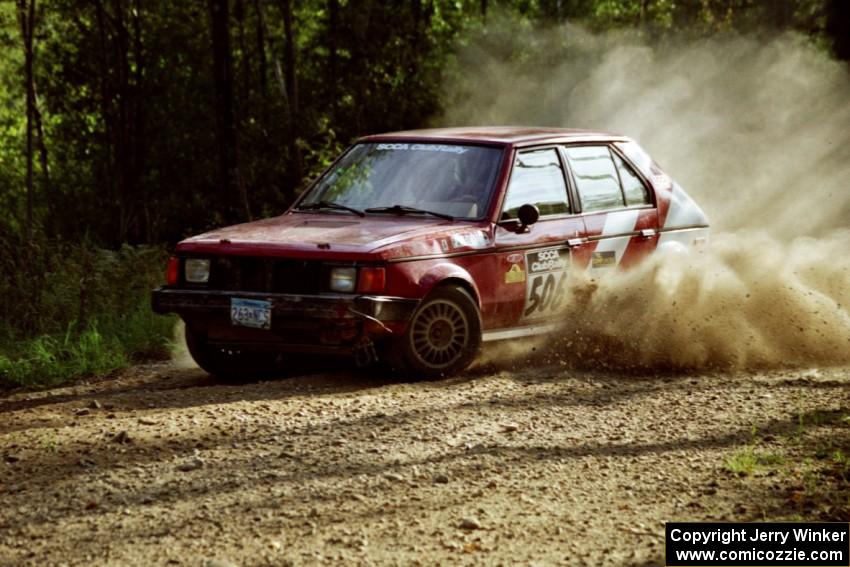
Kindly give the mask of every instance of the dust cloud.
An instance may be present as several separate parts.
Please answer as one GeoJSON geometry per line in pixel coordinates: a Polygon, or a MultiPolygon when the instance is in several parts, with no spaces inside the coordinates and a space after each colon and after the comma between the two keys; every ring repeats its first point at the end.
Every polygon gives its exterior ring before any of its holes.
{"type": "Polygon", "coordinates": [[[178,368],[197,368],[197,365],[192,358],[189,352],[185,337],[185,324],[182,320],[178,320],[174,327],[173,338],[171,345],[171,362],[178,368]]]}
{"type": "Polygon", "coordinates": [[[593,281],[586,275],[577,275],[573,282],[561,332],[550,347],[572,361],[625,368],[666,370],[683,369],[745,369],[834,365],[850,362],[850,244],[850,230],[821,239],[799,238],[786,245],[762,233],[718,234],[714,239],[709,253],[685,255],[675,253],[656,256],[637,268],[593,281]]]}
{"type": "Polygon", "coordinates": [[[460,51],[446,88],[448,107],[439,124],[522,124],[607,130],[634,137],[698,201],[712,221],[712,245],[704,253],[658,255],[638,267],[594,280],[575,271],[563,327],[549,348],[568,364],[646,369],[753,369],[850,363],[850,166],[850,73],[803,37],[788,35],[765,37],[728,36],[693,41],[669,40],[654,42],[633,33],[595,35],[572,25],[541,31],[504,23],[490,26],[460,51]]]}

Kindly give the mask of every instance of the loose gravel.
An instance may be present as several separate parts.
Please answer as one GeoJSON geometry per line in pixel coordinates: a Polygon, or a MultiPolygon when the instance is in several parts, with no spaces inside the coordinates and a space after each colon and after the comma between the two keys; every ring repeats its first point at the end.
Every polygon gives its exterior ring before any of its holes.
{"type": "Polygon", "coordinates": [[[0,397],[0,565],[289,565],[322,564],[653,565],[662,563],[664,521],[757,520],[790,518],[778,478],[768,474],[742,479],[729,473],[723,463],[759,434],[780,449],[797,427],[800,413],[846,411],[850,404],[850,370],[844,368],[747,374],[627,376],[613,372],[580,372],[553,365],[513,371],[476,370],[461,378],[406,384],[390,377],[337,370],[253,383],[227,384],[196,370],[163,364],[139,366],[91,383],[40,392],[19,392],[0,397]]]}

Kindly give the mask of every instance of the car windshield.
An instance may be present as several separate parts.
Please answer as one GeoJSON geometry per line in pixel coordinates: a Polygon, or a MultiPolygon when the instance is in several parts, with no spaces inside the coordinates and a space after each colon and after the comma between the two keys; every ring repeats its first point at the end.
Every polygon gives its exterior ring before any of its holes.
{"type": "Polygon", "coordinates": [[[502,150],[490,147],[442,144],[394,142],[390,143],[362,143],[354,146],[318,181],[300,204],[298,208],[315,209],[325,208],[341,210],[340,206],[376,214],[432,214],[454,218],[477,219],[485,214],[499,168],[502,150]]]}

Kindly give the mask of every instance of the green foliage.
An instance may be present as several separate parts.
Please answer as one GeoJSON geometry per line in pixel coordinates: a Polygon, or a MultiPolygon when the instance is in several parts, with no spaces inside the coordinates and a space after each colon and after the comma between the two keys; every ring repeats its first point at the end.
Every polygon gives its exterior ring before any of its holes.
{"type": "Polygon", "coordinates": [[[0,265],[7,276],[0,281],[2,323],[0,333],[0,385],[50,385],[79,376],[98,374],[122,367],[134,359],[166,357],[172,336],[175,319],[154,314],[150,308],[150,290],[162,280],[162,271],[167,255],[162,248],[124,246],[117,251],[104,250],[89,244],[42,243],[38,245],[0,248],[0,265]]]}

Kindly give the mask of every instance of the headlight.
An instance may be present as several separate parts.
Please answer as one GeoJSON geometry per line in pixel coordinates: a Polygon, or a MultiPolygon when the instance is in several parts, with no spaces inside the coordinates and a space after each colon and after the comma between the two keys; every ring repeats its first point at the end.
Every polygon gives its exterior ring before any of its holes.
{"type": "Polygon", "coordinates": [[[347,293],[354,292],[356,285],[356,268],[350,267],[336,267],[331,269],[330,276],[330,289],[334,291],[347,293]]]}
{"type": "Polygon", "coordinates": [[[190,258],[185,260],[184,271],[185,280],[190,283],[207,283],[209,279],[210,267],[210,259],[202,259],[190,258]]]}

